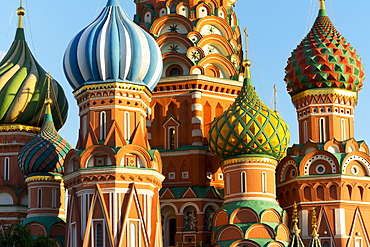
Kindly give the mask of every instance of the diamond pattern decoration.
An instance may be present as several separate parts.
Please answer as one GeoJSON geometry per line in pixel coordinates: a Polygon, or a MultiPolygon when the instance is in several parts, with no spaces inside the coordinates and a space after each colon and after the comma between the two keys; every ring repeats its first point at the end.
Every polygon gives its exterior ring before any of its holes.
{"type": "Polygon", "coordinates": [[[288,59],[288,63],[285,69],[286,71],[285,80],[290,95],[294,95],[307,89],[316,88],[338,88],[358,92],[363,86],[363,81],[365,78],[363,65],[360,58],[356,53],[356,51],[335,28],[327,15],[321,11],[311,30],[307,35],[292,53],[292,56],[288,59]]]}
{"type": "Polygon", "coordinates": [[[288,127],[278,114],[268,108],[259,98],[254,88],[251,83],[250,79],[246,79],[241,91],[233,104],[225,112],[215,119],[211,126],[209,133],[209,146],[211,151],[219,158],[224,159],[245,155],[255,154],[272,156],[278,159],[283,157],[288,146],[290,136],[288,127]]]}

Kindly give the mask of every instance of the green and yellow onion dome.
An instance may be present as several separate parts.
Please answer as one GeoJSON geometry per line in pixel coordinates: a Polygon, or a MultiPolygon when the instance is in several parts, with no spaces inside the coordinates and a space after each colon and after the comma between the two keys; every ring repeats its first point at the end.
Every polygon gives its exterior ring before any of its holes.
{"type": "MultiPolygon", "coordinates": [[[[44,102],[46,98],[47,86],[46,72],[37,62],[31,52],[25,40],[24,30],[20,19],[20,24],[17,30],[15,38],[10,49],[5,56],[0,62],[0,124],[4,125],[15,124],[20,124],[41,127],[44,115],[44,102]]],[[[68,105],[66,97],[62,88],[55,80],[51,81],[52,87],[51,98],[54,102],[52,106],[52,112],[57,130],[62,127],[67,117],[68,105]]],[[[17,14],[21,17],[24,12],[23,8],[19,8],[17,14]]]]}
{"type": "Polygon", "coordinates": [[[290,135],[288,126],[277,113],[268,108],[259,98],[253,86],[249,75],[244,81],[243,87],[235,101],[226,111],[214,120],[211,126],[208,137],[209,141],[209,148],[214,155],[221,159],[225,159],[239,157],[245,155],[267,155],[280,160],[284,156],[289,143],[290,135]]]}
{"type": "Polygon", "coordinates": [[[46,112],[44,118],[43,124],[39,133],[22,147],[18,155],[18,163],[20,168],[24,175],[28,175],[41,172],[64,173],[64,161],[67,154],[71,148],[70,144],[59,135],[55,128],[51,111],[51,99],[46,99],[46,112]]]}
{"type": "Polygon", "coordinates": [[[321,7],[317,18],[312,28],[308,34],[292,53],[285,68],[286,74],[284,79],[287,84],[287,89],[290,95],[292,96],[308,89],[317,88],[337,88],[357,92],[363,87],[363,81],[365,78],[363,65],[359,56],[356,51],[336,29],[327,15],[325,8],[324,1],[321,0],[321,7]]]}

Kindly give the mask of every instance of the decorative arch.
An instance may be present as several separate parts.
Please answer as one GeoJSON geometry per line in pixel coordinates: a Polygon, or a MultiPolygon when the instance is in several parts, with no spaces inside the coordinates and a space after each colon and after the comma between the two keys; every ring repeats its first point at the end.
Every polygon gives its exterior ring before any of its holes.
{"type": "Polygon", "coordinates": [[[245,233],[244,239],[253,238],[260,238],[269,239],[273,239],[275,238],[275,234],[273,229],[269,226],[264,224],[255,224],[251,226],[250,226],[245,233]]]}
{"type": "Polygon", "coordinates": [[[0,192],[0,205],[12,205],[14,204],[14,200],[13,196],[6,192],[0,192]]]}
{"type": "Polygon", "coordinates": [[[209,207],[213,207],[215,210],[216,212],[219,208],[219,207],[216,203],[212,202],[209,202],[205,204],[203,208],[203,211],[200,212],[205,212],[205,210],[209,207]]]}
{"type": "Polygon", "coordinates": [[[230,216],[230,224],[245,223],[260,223],[258,215],[253,209],[246,207],[242,207],[244,208],[239,208],[234,211],[230,216]]]}
{"type": "Polygon", "coordinates": [[[212,46],[214,46],[219,50],[222,55],[227,56],[228,56],[234,53],[233,47],[231,45],[225,38],[219,35],[215,34],[211,34],[204,37],[198,42],[197,46],[201,47],[201,48],[206,45],[212,44],[212,46]]]}
{"type": "Polygon", "coordinates": [[[222,241],[229,240],[242,239],[243,237],[243,232],[240,227],[239,227],[235,225],[226,225],[219,230],[216,237],[216,241],[222,241]]]}
{"type": "Polygon", "coordinates": [[[183,16],[187,18],[189,17],[189,8],[187,4],[183,2],[179,3],[181,4],[178,4],[177,8],[177,12],[178,14],[183,16]]]}
{"type": "Polygon", "coordinates": [[[332,171],[328,173],[337,173],[339,170],[339,165],[336,158],[330,153],[326,151],[319,151],[317,152],[313,152],[309,155],[308,155],[301,161],[302,167],[303,165],[303,170],[300,171],[300,175],[307,176],[309,175],[309,169],[310,167],[315,161],[322,160],[326,162],[330,165],[332,171]]]}
{"type": "Polygon", "coordinates": [[[176,205],[170,202],[165,202],[160,204],[161,212],[163,208],[167,206],[168,207],[172,207],[176,214],[180,213],[179,212],[179,211],[176,206],[176,205]]]}
{"type": "Polygon", "coordinates": [[[203,3],[202,3],[198,5],[197,4],[196,11],[196,18],[203,18],[211,14],[211,10],[209,6],[207,4],[203,3]]]}
{"type": "Polygon", "coordinates": [[[160,33],[164,33],[162,31],[163,28],[168,28],[169,24],[173,23],[182,25],[182,27],[184,27],[186,31],[187,32],[183,34],[186,34],[192,31],[193,31],[193,25],[191,21],[187,18],[183,16],[179,15],[166,15],[154,21],[150,29],[150,34],[151,32],[154,36],[158,36],[160,33]]]}
{"type": "Polygon", "coordinates": [[[193,44],[188,38],[181,34],[177,33],[173,33],[170,35],[166,34],[161,36],[156,40],[158,45],[158,46],[162,47],[161,46],[169,42],[178,42],[182,44],[188,49],[193,46],[193,44]]]}
{"type": "Polygon", "coordinates": [[[221,71],[224,76],[225,79],[228,79],[233,76],[237,74],[236,68],[234,66],[231,62],[230,60],[229,60],[225,57],[219,54],[209,54],[201,60],[199,61],[198,65],[204,67],[209,64],[212,65],[217,66],[221,71]]]}
{"type": "Polygon", "coordinates": [[[281,182],[286,181],[286,178],[289,170],[290,171],[293,167],[296,171],[296,174],[298,174],[297,165],[294,159],[290,157],[286,157],[280,164],[284,164],[279,170],[278,168],[280,176],[279,177],[280,180],[278,181],[281,182]]]}
{"type": "Polygon", "coordinates": [[[282,224],[280,224],[277,229],[276,234],[276,240],[281,241],[283,241],[288,242],[290,238],[290,235],[289,230],[286,225],[282,224]]]}
{"type": "Polygon", "coordinates": [[[209,23],[212,23],[212,25],[219,29],[222,35],[221,36],[228,40],[232,39],[233,37],[232,29],[231,29],[229,24],[223,19],[219,17],[213,16],[208,16],[199,20],[195,28],[196,31],[200,32],[204,26],[209,25],[209,23]]]}
{"type": "Polygon", "coordinates": [[[359,151],[355,152],[357,153],[352,153],[347,155],[344,159],[342,165],[342,174],[346,174],[346,171],[347,167],[351,162],[356,161],[362,164],[363,168],[365,169],[367,177],[368,176],[370,176],[370,162],[362,155],[364,154],[359,151]]]}
{"type": "Polygon", "coordinates": [[[229,223],[229,218],[227,214],[224,210],[218,210],[215,214],[213,221],[213,224],[215,227],[225,225],[229,223]]]}
{"type": "Polygon", "coordinates": [[[67,174],[76,170],[80,168],[80,156],[79,158],[77,151],[74,149],[71,149],[67,154],[64,163],[65,170],[64,168],[65,174],[67,174]]]}
{"type": "Polygon", "coordinates": [[[261,215],[261,222],[267,222],[282,223],[282,220],[280,214],[274,209],[268,209],[264,211],[263,212],[261,215]]]}
{"type": "Polygon", "coordinates": [[[129,144],[131,145],[126,145],[121,148],[117,153],[116,158],[117,156],[117,165],[120,165],[122,161],[127,154],[133,154],[137,156],[142,161],[145,168],[150,168],[149,165],[149,164],[152,160],[151,156],[150,155],[146,149],[141,146],[134,144],[129,144]]]}
{"type": "Polygon", "coordinates": [[[116,164],[115,154],[113,150],[110,148],[106,146],[102,145],[94,145],[84,150],[80,156],[80,168],[82,168],[86,167],[89,160],[91,158],[95,155],[100,154],[108,155],[107,156],[107,158],[110,159],[111,164],[114,165],[116,164]]]}
{"type": "Polygon", "coordinates": [[[196,204],[192,202],[188,202],[183,205],[181,207],[179,211],[179,213],[184,213],[184,209],[189,206],[193,206],[197,211],[197,212],[201,212],[200,209],[197,204],[196,204]]]}
{"type": "Polygon", "coordinates": [[[163,55],[163,72],[162,76],[166,76],[169,68],[173,65],[180,66],[182,70],[182,75],[188,75],[190,71],[190,69],[193,65],[193,63],[186,55],[178,53],[166,53],[164,54],[163,55]]]}

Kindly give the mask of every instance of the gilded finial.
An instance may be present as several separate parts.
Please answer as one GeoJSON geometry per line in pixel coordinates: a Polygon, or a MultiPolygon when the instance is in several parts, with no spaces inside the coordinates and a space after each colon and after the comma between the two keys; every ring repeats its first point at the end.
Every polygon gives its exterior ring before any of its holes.
{"type": "Polygon", "coordinates": [[[50,107],[52,103],[52,100],[50,96],[50,88],[51,78],[52,80],[50,73],[48,73],[46,74],[47,80],[47,84],[48,82],[47,89],[47,96],[45,100],[44,104],[47,105],[47,111],[46,109],[47,113],[46,111],[47,114],[51,114],[51,110],[50,107]]]}
{"type": "Polygon", "coordinates": [[[245,69],[245,78],[251,78],[250,71],[251,62],[248,58],[248,46],[249,36],[247,30],[247,28],[244,28],[245,38],[245,58],[242,64],[245,69]]]}
{"type": "Polygon", "coordinates": [[[312,209],[312,218],[311,222],[312,228],[312,232],[311,236],[316,237],[318,237],[317,228],[317,221],[316,210],[314,206],[312,209]]]}
{"type": "Polygon", "coordinates": [[[22,5],[22,0],[20,0],[20,7],[18,8],[16,13],[19,17],[18,29],[19,28],[23,28],[23,16],[24,16],[26,12],[22,5]]]}
{"type": "Polygon", "coordinates": [[[325,10],[326,9],[325,4],[325,0],[319,0],[320,2],[320,10],[325,10]]]}
{"type": "Polygon", "coordinates": [[[298,227],[298,220],[299,218],[297,206],[296,202],[294,202],[293,207],[292,220],[293,226],[292,231],[297,234],[299,234],[300,230],[298,227]]]}

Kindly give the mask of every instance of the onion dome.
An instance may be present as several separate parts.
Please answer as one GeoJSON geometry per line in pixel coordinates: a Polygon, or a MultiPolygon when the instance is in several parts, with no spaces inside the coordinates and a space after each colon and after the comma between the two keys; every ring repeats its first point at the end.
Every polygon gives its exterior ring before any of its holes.
{"type": "MultiPolygon", "coordinates": [[[[30,50],[25,40],[25,36],[23,26],[22,19],[25,13],[24,9],[20,7],[17,12],[19,19],[19,24],[16,33],[15,39],[6,55],[0,62],[0,124],[21,124],[41,127],[43,121],[44,111],[44,102],[46,98],[47,85],[46,72],[35,59],[30,50]]],[[[58,129],[62,127],[67,117],[68,105],[66,97],[62,88],[55,80],[52,80],[53,91],[51,97],[54,103],[52,107],[52,113],[55,120],[55,125],[58,129]]]]}
{"type": "Polygon", "coordinates": [[[71,147],[70,144],[59,135],[55,128],[51,112],[51,106],[52,101],[50,98],[45,101],[46,107],[46,111],[43,124],[39,133],[27,143],[25,145],[20,151],[18,155],[18,163],[20,168],[24,175],[28,175],[41,172],[64,173],[64,161],[66,154],[70,151],[71,147]]]}
{"type": "Polygon", "coordinates": [[[67,48],[64,58],[64,68],[65,74],[71,86],[75,89],[85,84],[90,84],[106,82],[127,82],[146,86],[151,90],[155,87],[159,80],[161,75],[163,66],[161,53],[157,44],[151,36],[128,18],[125,12],[120,5],[118,0],[109,0],[106,6],[97,19],[74,37],[67,48]]]}
{"type": "Polygon", "coordinates": [[[242,88],[234,103],[222,114],[213,121],[209,133],[209,146],[214,155],[222,159],[232,158],[245,155],[267,155],[279,159],[283,157],[289,144],[290,133],[286,124],[277,113],[268,108],[259,98],[252,84],[249,70],[250,62],[247,61],[243,63],[246,68],[246,77],[242,88]]]}
{"type": "Polygon", "coordinates": [[[363,65],[360,58],[356,53],[356,51],[335,28],[327,15],[325,7],[324,0],[320,0],[321,4],[319,14],[312,28],[308,34],[292,53],[292,55],[288,60],[285,79],[290,95],[294,95],[307,89],[318,88],[337,88],[357,92],[363,87],[363,81],[365,78],[363,65]]]}

